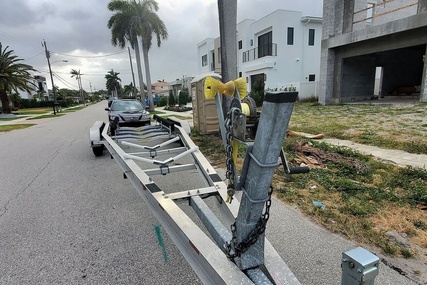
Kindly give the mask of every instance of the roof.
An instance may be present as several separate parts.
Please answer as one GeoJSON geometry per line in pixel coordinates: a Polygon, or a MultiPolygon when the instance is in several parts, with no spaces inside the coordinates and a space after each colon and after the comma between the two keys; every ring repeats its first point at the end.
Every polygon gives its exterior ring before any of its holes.
{"type": "Polygon", "coordinates": [[[157,87],[162,86],[167,86],[171,85],[167,82],[162,81],[158,82],[160,81],[156,82],[155,82],[150,85],[157,87]]]}

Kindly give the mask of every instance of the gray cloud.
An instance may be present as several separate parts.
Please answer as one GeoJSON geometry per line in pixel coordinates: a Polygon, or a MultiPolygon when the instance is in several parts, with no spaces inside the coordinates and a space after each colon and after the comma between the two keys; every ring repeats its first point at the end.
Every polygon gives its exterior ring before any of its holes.
{"type": "MultiPolygon", "coordinates": [[[[80,69],[83,74],[82,79],[85,90],[89,90],[89,83],[96,89],[105,89],[105,73],[112,69],[119,72],[123,84],[128,84],[132,81],[129,60],[127,51],[111,45],[111,34],[106,24],[112,14],[107,8],[108,0],[76,0],[72,1],[52,0],[2,0],[2,17],[0,17],[0,40],[3,45],[9,45],[20,58],[27,59],[26,63],[31,64],[47,77],[47,64],[41,43],[44,38],[53,54],[51,59],[53,72],[65,82],[55,79],[55,84],[61,87],[77,87],[75,79],[71,78],[69,73],[71,69],[80,69]],[[92,57],[110,54],[115,54],[107,57],[92,57]],[[69,63],[57,62],[64,59],[69,63]]],[[[192,76],[197,75],[197,44],[206,38],[219,36],[219,30],[217,0],[158,0],[160,9],[158,13],[168,29],[169,38],[162,42],[160,49],[154,44],[149,53],[152,81],[161,80],[172,81],[185,75],[192,76]]],[[[248,18],[259,19],[277,9],[300,10],[305,15],[322,16],[322,0],[281,1],[273,0],[238,0],[238,21],[248,18]]],[[[137,66],[132,52],[135,74],[137,66]]]]}

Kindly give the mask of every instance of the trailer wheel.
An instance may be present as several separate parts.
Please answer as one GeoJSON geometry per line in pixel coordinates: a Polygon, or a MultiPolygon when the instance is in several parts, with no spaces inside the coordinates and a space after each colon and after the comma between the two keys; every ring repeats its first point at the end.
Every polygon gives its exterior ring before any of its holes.
{"type": "Polygon", "coordinates": [[[92,148],[94,155],[98,157],[98,156],[102,156],[103,154],[104,147],[103,145],[101,146],[92,147],[92,148]]]}

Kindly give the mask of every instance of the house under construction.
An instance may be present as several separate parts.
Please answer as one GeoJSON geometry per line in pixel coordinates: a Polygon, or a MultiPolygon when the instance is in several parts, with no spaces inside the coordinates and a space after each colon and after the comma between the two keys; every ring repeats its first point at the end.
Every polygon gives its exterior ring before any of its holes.
{"type": "Polygon", "coordinates": [[[343,103],[355,101],[368,100],[392,96],[412,96],[422,102],[427,102],[427,68],[426,57],[427,35],[427,0],[324,0],[323,13],[321,60],[319,103],[324,104],[343,103]]]}

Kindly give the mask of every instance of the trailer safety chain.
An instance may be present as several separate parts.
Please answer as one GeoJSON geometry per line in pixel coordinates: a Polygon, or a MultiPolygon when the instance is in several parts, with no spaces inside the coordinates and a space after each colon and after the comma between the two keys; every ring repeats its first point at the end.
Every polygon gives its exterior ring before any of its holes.
{"type": "Polygon", "coordinates": [[[261,216],[252,232],[248,235],[244,241],[237,243],[236,228],[236,221],[231,226],[232,239],[224,245],[225,249],[225,253],[228,258],[232,261],[237,257],[238,257],[249,249],[249,247],[256,243],[260,235],[264,233],[266,228],[267,222],[269,218],[269,214],[271,205],[271,196],[273,191],[273,187],[271,185],[268,194],[268,199],[265,203],[265,212],[261,216]],[[234,245],[234,251],[232,254],[232,247],[231,249],[232,242],[234,245]]]}
{"type": "Polygon", "coordinates": [[[234,162],[232,156],[233,151],[232,142],[233,137],[232,136],[232,128],[233,112],[230,110],[224,123],[225,124],[226,134],[226,170],[226,178],[228,182],[227,191],[227,196],[226,203],[231,203],[233,199],[234,193],[235,195],[234,176],[234,166],[233,168],[234,162]]]}

